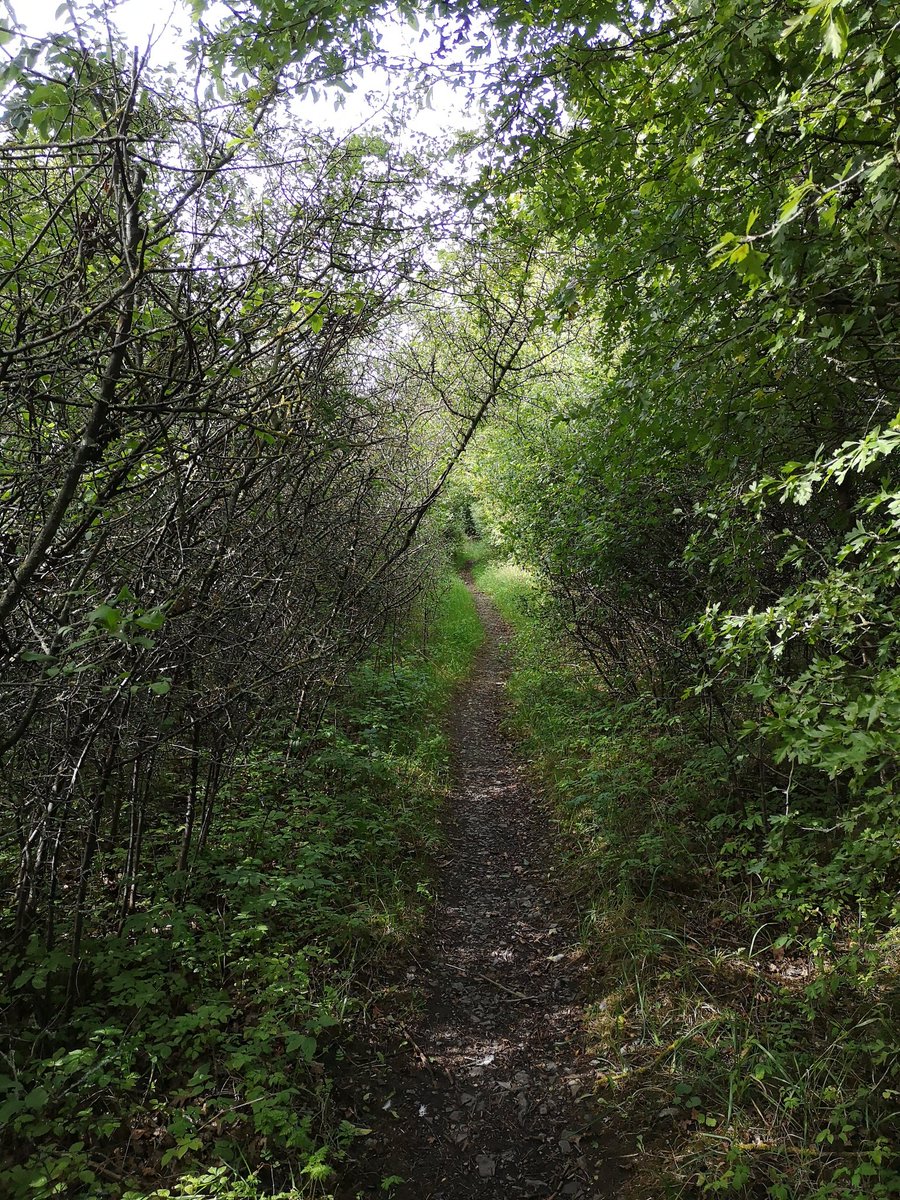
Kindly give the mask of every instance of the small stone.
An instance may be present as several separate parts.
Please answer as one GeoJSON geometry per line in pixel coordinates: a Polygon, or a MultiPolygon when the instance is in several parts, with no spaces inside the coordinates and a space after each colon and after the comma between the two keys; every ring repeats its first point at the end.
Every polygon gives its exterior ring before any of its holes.
{"type": "Polygon", "coordinates": [[[478,1155],[476,1161],[479,1175],[483,1178],[491,1178],[495,1175],[496,1165],[495,1161],[492,1157],[485,1155],[478,1155]]]}

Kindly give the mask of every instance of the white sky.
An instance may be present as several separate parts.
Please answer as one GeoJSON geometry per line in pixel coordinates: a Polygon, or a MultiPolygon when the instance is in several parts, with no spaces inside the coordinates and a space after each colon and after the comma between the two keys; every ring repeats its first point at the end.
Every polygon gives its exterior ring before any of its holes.
{"type": "MultiPolygon", "coordinates": [[[[191,34],[191,20],[184,0],[123,0],[115,9],[114,23],[132,44],[144,49],[152,38],[154,45],[151,61],[157,65],[184,62],[183,44],[191,34]]],[[[368,70],[362,73],[354,92],[344,95],[342,106],[336,109],[331,95],[314,104],[311,98],[293,101],[292,106],[297,115],[343,134],[378,121],[378,114],[397,92],[396,86],[385,72],[368,70]]],[[[422,109],[411,117],[409,125],[412,132],[434,135],[478,127],[479,114],[468,109],[464,95],[444,83],[437,83],[432,92],[432,109],[422,109]]],[[[66,14],[55,15],[63,0],[8,0],[16,16],[31,34],[39,36],[66,27],[66,14]]],[[[398,23],[384,25],[383,44],[393,56],[429,63],[436,39],[426,31],[424,35],[398,23]]],[[[7,1],[0,0],[0,11],[7,1]]],[[[214,19],[214,7],[208,15],[214,19]]]]}

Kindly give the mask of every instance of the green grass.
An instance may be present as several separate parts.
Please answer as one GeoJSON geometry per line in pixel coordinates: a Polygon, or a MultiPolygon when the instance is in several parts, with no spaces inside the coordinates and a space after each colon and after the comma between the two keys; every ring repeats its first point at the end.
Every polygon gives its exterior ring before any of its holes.
{"type": "Polygon", "coordinates": [[[452,691],[467,672],[483,633],[468,590],[455,578],[425,607],[401,648],[372,655],[335,695],[330,717],[313,737],[280,727],[239,764],[204,854],[186,887],[173,871],[178,837],[162,827],[147,832],[155,868],[134,914],[119,933],[98,887],[93,924],[85,949],[80,1003],[67,1020],[52,1016],[69,967],[64,941],[52,961],[38,955],[8,983],[2,1002],[6,1014],[34,1009],[45,1015],[19,1022],[0,1081],[0,1123],[3,1127],[0,1194],[11,1199],[196,1196],[238,1200],[276,1193],[296,1197],[327,1194],[331,1168],[355,1133],[329,1105],[329,1072],[340,1059],[343,1023],[367,998],[365,983],[375,964],[416,932],[430,899],[432,855],[439,841],[438,817],[446,789],[447,749],[441,723],[452,691]]]}
{"type": "Polygon", "coordinates": [[[494,554],[492,546],[485,540],[463,535],[455,545],[453,549],[453,563],[455,568],[460,571],[473,568],[490,561],[494,554]]]}
{"type": "Polygon", "coordinates": [[[468,673],[475,653],[484,638],[484,630],[478,617],[471,595],[462,580],[454,576],[447,583],[445,589],[440,595],[436,612],[433,616],[428,636],[429,654],[429,671],[434,675],[436,691],[433,702],[438,706],[446,705],[455,687],[468,673]]]}
{"type": "Polygon", "coordinates": [[[589,1029],[598,1066],[597,1108],[637,1156],[629,1194],[637,1198],[712,1196],[767,1200],[879,1200],[900,1194],[896,1132],[900,1105],[900,995],[896,986],[900,941],[891,933],[877,947],[821,946],[811,937],[781,945],[779,914],[746,864],[740,833],[723,829],[718,816],[729,785],[728,764],[689,711],[664,713],[647,697],[625,704],[611,697],[557,629],[552,611],[532,576],[508,564],[482,561],[474,575],[514,627],[511,692],[516,734],[557,808],[563,874],[579,907],[592,981],[589,1029]]]}
{"type": "Polygon", "coordinates": [[[539,628],[525,621],[527,609],[536,596],[534,577],[525,569],[511,562],[493,560],[487,554],[475,560],[473,572],[476,585],[489,594],[506,620],[515,625],[521,638],[529,633],[536,634],[539,628]]]}

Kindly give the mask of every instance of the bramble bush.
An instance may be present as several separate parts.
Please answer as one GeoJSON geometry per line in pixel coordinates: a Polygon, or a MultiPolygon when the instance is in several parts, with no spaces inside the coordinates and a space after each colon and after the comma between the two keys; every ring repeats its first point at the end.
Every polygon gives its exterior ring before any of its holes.
{"type": "Polygon", "coordinates": [[[427,902],[431,855],[439,839],[438,820],[447,754],[439,722],[453,685],[465,673],[482,631],[466,588],[457,580],[434,596],[424,651],[418,626],[393,650],[385,645],[338,689],[317,732],[302,734],[276,724],[268,740],[236,764],[223,813],[188,879],[178,868],[178,844],[165,827],[148,835],[153,874],[133,913],[120,925],[113,890],[108,904],[98,895],[81,952],[78,1003],[68,1012],[65,1002],[70,962],[64,946],[49,957],[37,942],[2,994],[6,1014],[31,1005],[33,1017],[15,1030],[0,1078],[4,1194],[29,1200],[148,1194],[135,1185],[146,1178],[154,1196],[254,1197],[280,1187],[300,1197],[326,1184],[355,1130],[329,1108],[329,1078],[340,1061],[342,1025],[363,997],[362,982],[373,961],[413,932],[427,902]]]}

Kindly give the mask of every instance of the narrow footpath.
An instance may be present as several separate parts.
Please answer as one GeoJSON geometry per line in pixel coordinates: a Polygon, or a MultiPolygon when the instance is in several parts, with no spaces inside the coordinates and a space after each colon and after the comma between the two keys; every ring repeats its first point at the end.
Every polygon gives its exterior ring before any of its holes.
{"type": "Polygon", "coordinates": [[[447,846],[432,923],[420,957],[410,963],[405,984],[425,995],[425,1005],[414,1018],[376,1020],[374,1059],[358,1065],[353,1091],[336,1098],[346,1116],[373,1132],[356,1142],[337,1200],[390,1196],[395,1200],[565,1200],[604,1200],[618,1195],[623,1176],[591,1099],[593,1072],[583,1048],[581,974],[574,915],[552,885],[551,822],[502,728],[507,708],[505,684],[508,671],[502,646],[508,631],[490,601],[472,588],[486,635],[471,677],[459,696],[450,727],[455,780],[447,817],[447,846]]]}

